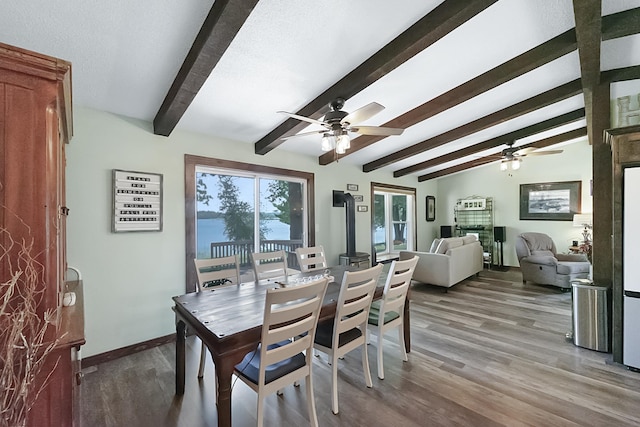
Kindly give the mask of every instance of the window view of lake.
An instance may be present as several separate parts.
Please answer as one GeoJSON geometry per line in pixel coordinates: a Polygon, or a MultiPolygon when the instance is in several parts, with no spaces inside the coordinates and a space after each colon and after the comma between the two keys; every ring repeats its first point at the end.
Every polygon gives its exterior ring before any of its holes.
{"type": "MultiPolygon", "coordinates": [[[[223,218],[197,219],[197,258],[207,258],[211,256],[210,244],[213,242],[226,242],[228,240],[224,234],[224,222],[223,218]]],[[[264,221],[266,226],[270,231],[266,234],[266,239],[271,240],[289,240],[289,225],[283,223],[276,219],[264,221]]],[[[384,242],[385,238],[383,228],[377,228],[375,235],[375,242],[384,242]]]]}
{"type": "MultiPolygon", "coordinates": [[[[197,258],[206,258],[211,256],[210,244],[213,242],[225,242],[229,240],[224,233],[224,218],[208,218],[197,220],[197,258]]],[[[264,223],[268,231],[265,236],[267,240],[289,240],[289,230],[290,226],[275,219],[270,220],[265,220],[264,223]]]]}

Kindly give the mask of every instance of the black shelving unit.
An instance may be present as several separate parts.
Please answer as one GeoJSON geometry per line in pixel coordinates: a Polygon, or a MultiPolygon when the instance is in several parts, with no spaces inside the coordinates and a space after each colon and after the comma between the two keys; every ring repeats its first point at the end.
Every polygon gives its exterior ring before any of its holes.
{"type": "Polygon", "coordinates": [[[457,236],[463,236],[472,233],[477,235],[485,253],[485,261],[491,265],[495,259],[494,252],[494,242],[493,233],[494,229],[493,216],[493,202],[492,198],[476,196],[472,196],[463,199],[459,199],[454,207],[455,221],[455,232],[457,236]]]}

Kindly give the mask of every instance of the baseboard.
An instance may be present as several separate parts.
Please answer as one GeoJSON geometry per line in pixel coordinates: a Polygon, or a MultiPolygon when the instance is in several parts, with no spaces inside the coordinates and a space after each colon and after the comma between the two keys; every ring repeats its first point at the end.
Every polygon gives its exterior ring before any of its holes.
{"type": "Polygon", "coordinates": [[[176,338],[175,333],[166,336],[160,337],[150,340],[125,347],[85,358],[82,359],[81,363],[82,369],[120,358],[126,356],[145,350],[163,345],[168,343],[175,342],[176,338]]]}

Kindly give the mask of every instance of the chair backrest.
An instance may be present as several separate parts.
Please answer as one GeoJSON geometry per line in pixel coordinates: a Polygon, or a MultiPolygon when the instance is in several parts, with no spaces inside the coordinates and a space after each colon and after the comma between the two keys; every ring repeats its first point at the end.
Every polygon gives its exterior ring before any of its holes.
{"type": "Polygon", "coordinates": [[[267,289],[261,340],[259,384],[265,384],[266,378],[265,368],[294,356],[306,350],[306,363],[310,366],[315,333],[320,311],[327,288],[328,278],[321,279],[305,284],[282,288],[275,288],[267,289]],[[282,346],[282,342],[292,337],[298,338],[282,346]],[[271,346],[277,342],[278,346],[271,346]]]}
{"type": "Polygon", "coordinates": [[[222,286],[240,283],[239,259],[236,254],[231,256],[207,259],[194,259],[194,263],[198,281],[198,290],[202,291],[206,284],[210,282],[212,286],[222,286]]]}
{"type": "Polygon", "coordinates": [[[322,246],[316,246],[314,247],[300,247],[295,250],[298,263],[301,271],[305,272],[328,268],[323,248],[322,246]]]}
{"type": "Polygon", "coordinates": [[[537,232],[526,232],[517,236],[516,241],[516,250],[518,261],[524,257],[529,256],[535,251],[551,251],[554,255],[557,253],[556,246],[551,237],[546,234],[537,232]]]}
{"type": "Polygon", "coordinates": [[[384,323],[385,314],[389,312],[395,312],[402,316],[407,294],[415,268],[419,259],[418,255],[413,258],[401,261],[393,261],[390,268],[386,281],[383,293],[383,297],[380,306],[379,320],[380,324],[384,323]]]}
{"type": "Polygon", "coordinates": [[[267,252],[256,252],[252,253],[252,261],[255,278],[255,280],[260,280],[269,278],[286,276],[288,267],[287,264],[287,258],[284,250],[277,250],[279,251],[267,252]]]}
{"type": "Polygon", "coordinates": [[[384,264],[378,264],[368,269],[344,273],[343,279],[337,304],[334,326],[332,349],[339,349],[339,335],[344,332],[359,327],[364,334],[367,322],[370,308],[373,296],[384,264]]]}

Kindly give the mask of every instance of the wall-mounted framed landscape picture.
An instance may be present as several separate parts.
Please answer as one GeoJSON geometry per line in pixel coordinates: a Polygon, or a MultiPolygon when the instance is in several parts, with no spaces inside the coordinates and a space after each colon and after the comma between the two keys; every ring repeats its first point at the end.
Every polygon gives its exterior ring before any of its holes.
{"type": "Polygon", "coordinates": [[[520,220],[540,220],[573,221],[573,215],[581,211],[581,181],[568,181],[564,182],[559,182],[528,184],[520,184],[520,220]]]}

